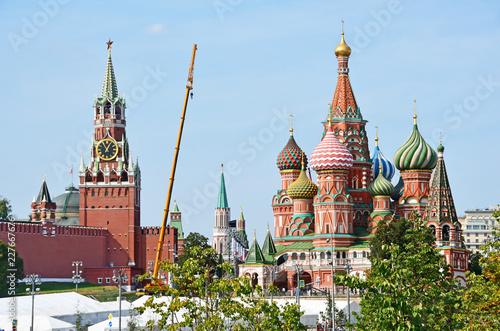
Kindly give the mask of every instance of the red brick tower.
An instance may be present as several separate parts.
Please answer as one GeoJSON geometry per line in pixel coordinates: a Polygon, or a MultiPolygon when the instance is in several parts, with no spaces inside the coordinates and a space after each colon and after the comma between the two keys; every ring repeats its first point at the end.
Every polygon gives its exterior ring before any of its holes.
{"type": "Polygon", "coordinates": [[[135,266],[139,259],[138,237],[140,233],[140,170],[138,164],[132,161],[126,136],[125,100],[119,97],[111,57],[111,41],[108,41],[108,58],[101,97],[94,100],[94,134],[91,151],[90,164],[85,165],[83,161],[83,154],[79,170],[80,198],[80,226],[86,226],[107,228],[110,234],[107,241],[107,265],[122,266],[135,266]]]}
{"type": "Polygon", "coordinates": [[[43,181],[43,182],[39,193],[37,197],[33,200],[31,205],[32,213],[32,221],[37,221],[37,220],[41,221],[44,226],[48,220],[54,223],[55,219],[55,215],[56,205],[51,199],[47,184],[45,180],[45,175],[43,181]]]}
{"type": "MultiPolygon", "coordinates": [[[[348,62],[351,51],[350,47],[345,43],[344,36],[343,31],[341,42],[335,50],[335,54],[338,60],[338,76],[337,83],[327,119],[331,119],[333,131],[338,139],[345,144],[347,148],[352,154],[354,159],[354,163],[348,174],[347,181],[349,192],[352,196],[354,204],[354,226],[367,226],[372,207],[372,198],[368,192],[367,188],[371,181],[371,168],[370,155],[367,136],[365,128],[367,121],[364,120],[356,101],[350,82],[348,74],[349,73],[348,62]]],[[[328,121],[323,122],[325,129],[325,133],[328,129],[328,121]]]]}

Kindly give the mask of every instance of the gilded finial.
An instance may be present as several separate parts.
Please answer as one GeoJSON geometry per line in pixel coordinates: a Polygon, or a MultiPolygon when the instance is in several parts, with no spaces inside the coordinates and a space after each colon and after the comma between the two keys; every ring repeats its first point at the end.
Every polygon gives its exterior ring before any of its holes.
{"type": "Polygon", "coordinates": [[[46,176],[44,173],[43,178],[43,182],[47,181],[46,180],[46,176]]]}
{"type": "Polygon", "coordinates": [[[382,173],[382,167],[381,156],[379,152],[378,156],[379,160],[379,173],[382,173]]]}
{"type": "Polygon", "coordinates": [[[414,117],[413,115],[414,120],[414,124],[417,124],[416,118],[417,120],[416,107],[416,99],[414,99],[414,117]]]}
{"type": "Polygon", "coordinates": [[[290,124],[291,122],[290,131],[290,135],[293,135],[293,114],[288,115],[290,116],[290,124]]]}
{"type": "Polygon", "coordinates": [[[344,35],[344,23],[343,19],[341,20],[342,26],[342,35],[344,35]]]}
{"type": "Polygon", "coordinates": [[[342,36],[340,44],[336,47],[335,51],[335,55],[338,56],[349,57],[351,53],[351,48],[345,43],[344,36],[344,22],[342,19],[342,36]]]}
{"type": "Polygon", "coordinates": [[[238,207],[240,208],[240,211],[242,211],[242,206],[238,207]]]}
{"type": "Polygon", "coordinates": [[[256,240],[256,231],[254,228],[254,240],[256,240]]]}
{"type": "Polygon", "coordinates": [[[332,126],[332,120],[330,116],[327,121],[328,121],[328,125],[330,129],[332,126]]]}
{"type": "Polygon", "coordinates": [[[379,142],[378,135],[378,126],[375,126],[376,134],[375,140],[376,144],[377,147],[378,145],[378,140],[379,142]]]}
{"type": "Polygon", "coordinates": [[[440,133],[440,143],[442,146],[442,130],[440,133]]]}
{"type": "Polygon", "coordinates": [[[301,170],[304,171],[305,169],[305,156],[303,151],[301,151],[301,170]]]}
{"type": "Polygon", "coordinates": [[[267,222],[267,227],[268,233],[270,231],[269,222],[268,220],[267,222]]]}
{"type": "Polygon", "coordinates": [[[221,163],[221,172],[223,172],[223,163],[221,163]]]}

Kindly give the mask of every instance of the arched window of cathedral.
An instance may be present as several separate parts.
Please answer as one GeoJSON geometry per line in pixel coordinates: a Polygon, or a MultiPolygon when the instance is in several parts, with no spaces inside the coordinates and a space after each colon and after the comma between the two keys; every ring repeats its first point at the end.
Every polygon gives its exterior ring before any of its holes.
{"type": "Polygon", "coordinates": [[[330,233],[330,230],[329,225],[326,225],[326,233],[330,233]]]}
{"type": "Polygon", "coordinates": [[[329,250],[326,254],[326,259],[330,260],[331,258],[331,253],[329,250]]]}
{"type": "Polygon", "coordinates": [[[300,260],[305,260],[306,258],[306,257],[305,253],[300,253],[300,260]]]}
{"type": "Polygon", "coordinates": [[[340,252],[337,252],[336,256],[338,260],[339,258],[340,260],[340,255],[341,257],[340,252]]]}
{"type": "Polygon", "coordinates": [[[116,118],[120,119],[121,117],[121,108],[119,106],[115,106],[115,112],[116,118]]]}
{"type": "Polygon", "coordinates": [[[442,231],[442,240],[446,240],[445,241],[449,240],[450,236],[450,229],[448,225],[444,225],[442,231]]]}
{"type": "Polygon", "coordinates": [[[364,258],[366,258],[366,251],[363,251],[362,256],[364,258]]]}
{"type": "Polygon", "coordinates": [[[289,230],[290,229],[286,228],[286,236],[290,235],[289,234],[289,230]]]}
{"type": "Polygon", "coordinates": [[[358,179],[355,175],[352,180],[352,188],[354,189],[358,189],[358,179]]]}
{"type": "Polygon", "coordinates": [[[322,252],[320,254],[320,259],[323,259],[321,260],[325,259],[325,254],[326,253],[322,252]]]}
{"type": "Polygon", "coordinates": [[[342,223],[338,224],[338,233],[344,233],[344,225],[345,224],[342,223]]]}
{"type": "Polygon", "coordinates": [[[363,214],[363,220],[365,224],[367,224],[370,214],[368,211],[365,211],[363,214]]]}
{"type": "Polygon", "coordinates": [[[344,252],[346,251],[342,252],[342,258],[345,259],[346,257],[346,252],[344,252]]]}
{"type": "Polygon", "coordinates": [[[297,253],[293,253],[292,256],[292,260],[297,260],[297,253]]]}
{"type": "Polygon", "coordinates": [[[355,250],[353,253],[353,258],[357,258],[357,253],[355,250]]]}

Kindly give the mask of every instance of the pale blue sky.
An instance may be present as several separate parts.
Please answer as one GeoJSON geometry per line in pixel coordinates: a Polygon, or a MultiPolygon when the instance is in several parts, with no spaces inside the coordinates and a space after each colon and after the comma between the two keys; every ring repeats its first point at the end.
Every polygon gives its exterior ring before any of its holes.
{"type": "Polygon", "coordinates": [[[0,166],[0,194],[11,200],[14,212],[20,219],[29,216],[31,199],[37,194],[45,173],[52,196],[61,194],[71,182],[69,171],[72,164],[77,173],[81,151],[88,161],[92,123],[92,104],[95,93],[100,95],[107,55],[105,42],[110,38],[114,41],[112,54],[118,89],[128,99],[127,132],[134,158],[138,155],[142,173],[142,225],[157,225],[161,223],[193,43],[198,43],[194,77],[194,98],[189,104],[173,196],[183,214],[185,232],[196,231],[211,237],[221,163],[225,162],[228,199],[234,219],[243,205],[250,239],[255,227],[261,241],[268,222],[273,222],[271,200],[281,183],[275,159],[288,140],[288,114],[293,112],[296,141],[309,157],[318,142],[337,79],[337,62],[333,52],[340,40],[340,21],[344,18],[346,42],[354,49],[349,63],[351,81],[358,104],[366,121],[371,153],[374,147],[375,124],[379,127],[380,148],[390,158],[408,137],[412,129],[413,99],[417,99],[419,129],[426,140],[434,149],[439,143],[439,131],[443,132],[447,168],[458,213],[499,203],[498,185],[500,98],[500,3],[493,1],[244,1],[236,0],[194,1],[91,1],[41,0],[37,1],[4,1],[0,3],[0,81],[2,88],[2,117],[0,128],[4,159],[0,166]]]}

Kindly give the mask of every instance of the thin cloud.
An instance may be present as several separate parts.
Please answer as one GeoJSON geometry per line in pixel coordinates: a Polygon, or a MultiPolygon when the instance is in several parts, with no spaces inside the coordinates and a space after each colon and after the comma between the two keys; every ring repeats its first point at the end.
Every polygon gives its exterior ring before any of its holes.
{"type": "Polygon", "coordinates": [[[146,32],[150,34],[161,34],[165,32],[166,31],[166,27],[162,24],[158,24],[160,23],[156,24],[153,24],[146,27],[146,32]]]}

